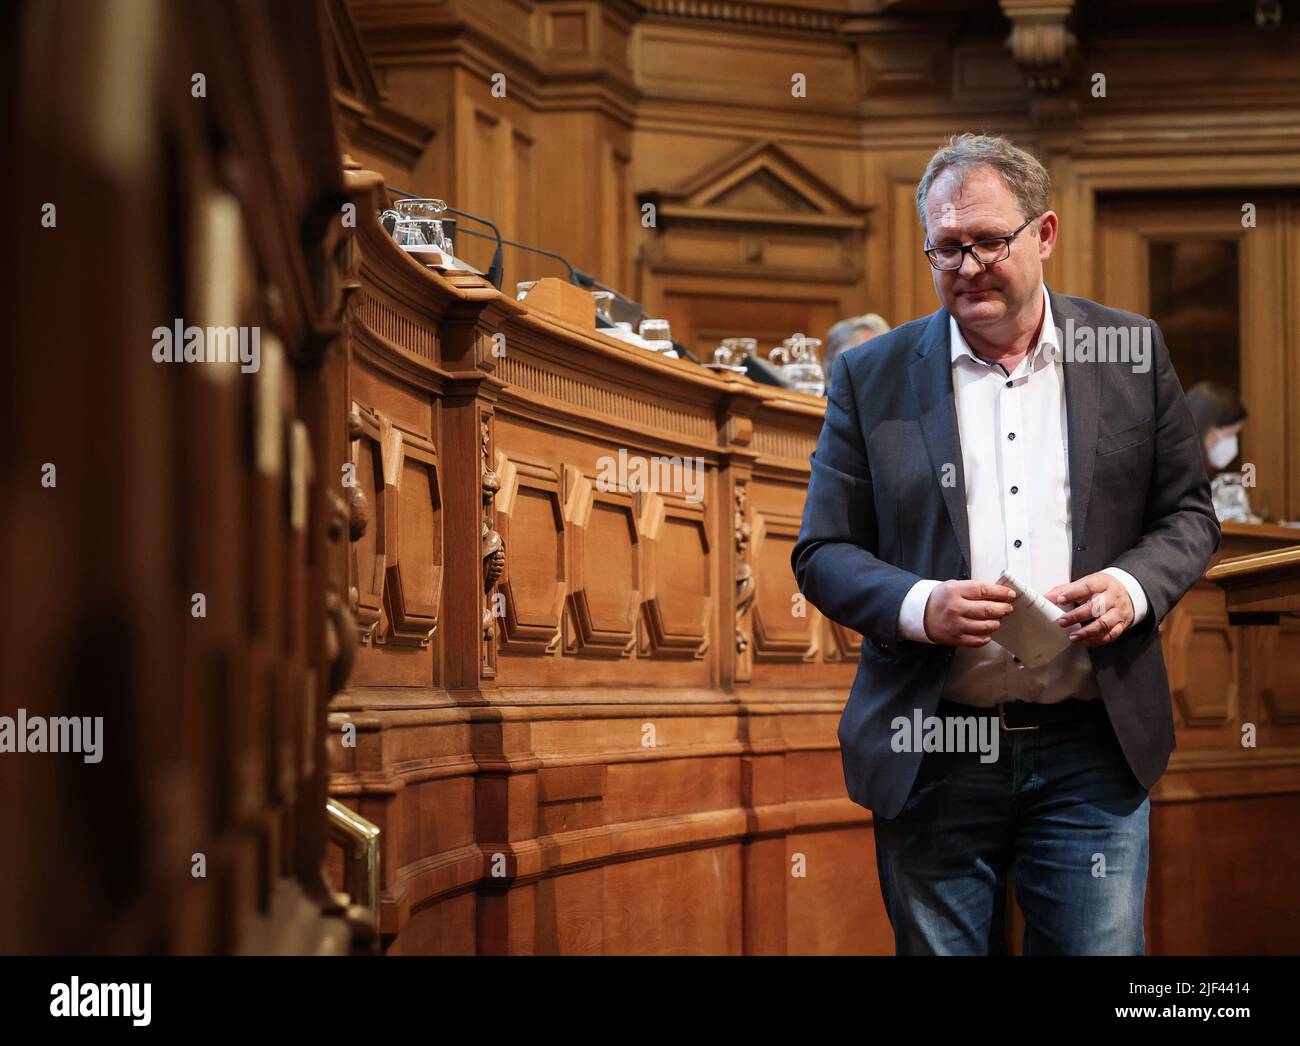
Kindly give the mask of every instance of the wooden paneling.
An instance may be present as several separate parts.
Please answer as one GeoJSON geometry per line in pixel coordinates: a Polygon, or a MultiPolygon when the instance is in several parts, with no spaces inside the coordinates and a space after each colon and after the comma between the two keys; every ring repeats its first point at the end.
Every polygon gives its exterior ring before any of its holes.
{"type": "MultiPolygon", "coordinates": [[[[350,310],[356,475],[384,509],[384,568],[374,623],[377,546],[363,540],[354,551],[351,587],[363,640],[354,684],[334,702],[333,790],[383,827],[383,928],[390,953],[464,948],[466,938],[433,930],[431,916],[472,890],[478,901],[472,948],[479,952],[737,952],[847,946],[845,923],[814,902],[832,891],[833,864],[821,861],[801,901],[786,894],[806,881],[780,858],[765,888],[743,874],[753,844],[770,840],[793,853],[792,822],[832,844],[862,850],[864,814],[844,797],[834,725],[854,667],[840,635],[831,657],[812,664],[830,631],[797,594],[788,563],[821,408],[816,400],[713,375],[533,313],[468,276],[451,282],[415,267],[367,217],[355,252],[361,289],[350,310]],[[440,612],[426,649],[395,642],[395,579],[429,579],[437,563],[461,563],[481,542],[450,481],[476,468],[484,447],[492,452],[486,527],[504,546],[502,570],[443,573],[440,612]],[[451,606],[487,611],[487,652],[471,689],[452,688],[437,667],[458,658],[451,606]],[[403,315],[420,329],[402,332],[416,346],[436,346],[433,360],[371,329],[376,317],[403,315]],[[463,415],[483,418],[485,439],[452,447],[446,436],[463,415]],[[389,477],[420,446],[418,483],[405,471],[397,494],[389,477]],[[786,923],[786,903],[796,905],[798,937],[761,935],[786,923]],[[766,682],[737,691],[721,684],[745,672],[766,682]],[[338,743],[347,723],[359,732],[355,750],[338,743]],[[437,491],[442,525],[427,510],[437,491]],[[505,356],[487,350],[502,333],[505,356]]],[[[887,950],[872,889],[863,889],[854,926],[873,928],[876,950],[887,950]]]]}
{"type": "MultiPolygon", "coordinates": [[[[1177,746],[1165,775],[1152,791],[1151,874],[1148,897],[1148,950],[1161,954],[1247,953],[1292,954],[1300,944],[1300,926],[1275,902],[1281,883],[1300,875],[1300,847],[1283,827],[1300,817],[1300,683],[1292,667],[1300,655],[1300,630],[1288,618],[1274,626],[1230,627],[1222,588],[1199,582],[1161,623],[1162,640],[1173,693],[1177,746]]],[[[1297,543],[1291,528],[1225,522],[1223,541],[1213,561],[1297,543]]]]}

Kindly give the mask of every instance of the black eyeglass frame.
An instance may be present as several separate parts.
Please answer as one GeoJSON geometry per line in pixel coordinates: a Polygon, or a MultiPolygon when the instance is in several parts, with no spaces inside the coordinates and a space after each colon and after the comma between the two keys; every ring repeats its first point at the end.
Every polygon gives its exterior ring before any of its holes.
{"type": "Polygon", "coordinates": [[[1042,216],[1038,215],[1027,220],[1011,233],[1004,236],[986,238],[966,244],[922,248],[932,268],[938,271],[958,271],[964,264],[966,254],[970,252],[981,266],[987,267],[1005,260],[1010,255],[1011,243],[1026,227],[1042,216]],[[932,252],[942,250],[960,250],[960,258],[956,266],[942,267],[937,264],[932,252]],[[978,246],[1002,242],[1005,254],[993,260],[985,260],[975,250],[978,246]]]}

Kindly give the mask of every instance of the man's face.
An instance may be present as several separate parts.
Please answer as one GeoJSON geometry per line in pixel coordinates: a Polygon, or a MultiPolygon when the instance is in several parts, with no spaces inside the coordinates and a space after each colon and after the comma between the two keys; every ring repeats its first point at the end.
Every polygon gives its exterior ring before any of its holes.
{"type": "MultiPolygon", "coordinates": [[[[1030,305],[1042,280],[1042,263],[1050,256],[1056,238],[1057,216],[1050,210],[1013,239],[1007,259],[984,267],[968,251],[960,269],[948,271],[931,270],[934,286],[943,305],[961,326],[995,337],[999,331],[1015,325],[1016,317],[1030,305]]],[[[1040,216],[1021,214],[1011,193],[999,175],[989,167],[966,170],[964,183],[959,189],[954,171],[945,172],[933,183],[926,200],[926,231],[930,247],[959,245],[1010,234],[1027,219],[1040,216]]]]}

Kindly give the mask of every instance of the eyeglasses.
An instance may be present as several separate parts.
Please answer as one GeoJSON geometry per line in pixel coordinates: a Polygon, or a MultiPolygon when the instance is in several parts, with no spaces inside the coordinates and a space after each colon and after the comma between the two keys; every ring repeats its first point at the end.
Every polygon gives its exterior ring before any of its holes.
{"type": "Polygon", "coordinates": [[[923,249],[932,267],[940,271],[950,271],[960,269],[968,252],[974,256],[977,262],[985,267],[1002,261],[1009,257],[1011,241],[1023,230],[1036,219],[1032,217],[1011,233],[1005,236],[986,239],[958,246],[927,247],[923,249]]]}

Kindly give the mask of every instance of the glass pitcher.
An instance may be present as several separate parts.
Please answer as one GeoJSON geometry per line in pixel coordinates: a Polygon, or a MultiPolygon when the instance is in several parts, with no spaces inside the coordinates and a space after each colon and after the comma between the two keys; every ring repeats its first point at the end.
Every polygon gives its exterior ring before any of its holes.
{"type": "Polygon", "coordinates": [[[744,373],[746,369],[745,362],[747,358],[757,353],[757,339],[745,337],[723,338],[719,346],[714,351],[712,361],[706,365],[709,369],[744,373]]]}
{"type": "Polygon", "coordinates": [[[444,201],[430,198],[406,198],[397,201],[392,209],[383,212],[381,219],[393,218],[394,222],[392,235],[395,242],[410,253],[429,253],[440,252],[451,255],[451,245],[442,225],[441,216],[448,206],[444,201]]]}
{"type": "Polygon", "coordinates": [[[797,333],[784,340],[783,346],[772,349],[768,359],[778,366],[781,375],[788,385],[798,391],[817,396],[824,396],[826,383],[825,373],[819,361],[819,351],[822,343],[820,339],[809,338],[797,333]]]}
{"type": "Polygon", "coordinates": [[[1243,482],[1244,478],[1242,472],[1225,472],[1217,475],[1211,482],[1211,490],[1213,507],[1220,522],[1232,521],[1253,523],[1262,522],[1253,512],[1250,505],[1248,492],[1243,482]]]}

